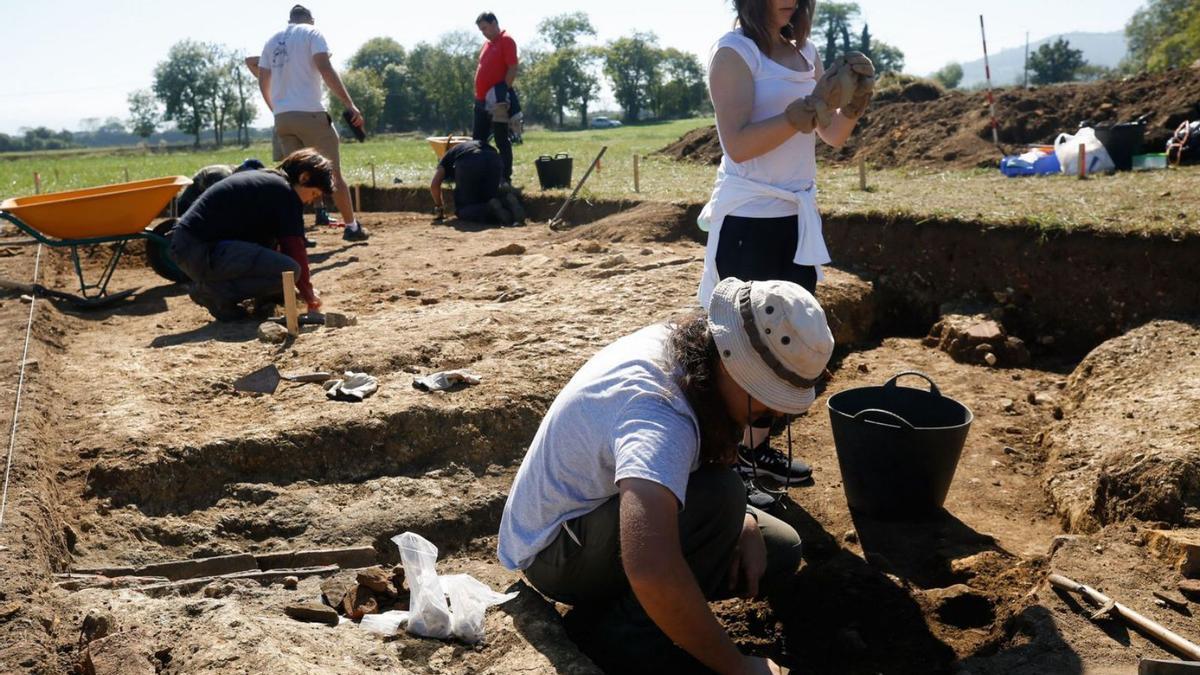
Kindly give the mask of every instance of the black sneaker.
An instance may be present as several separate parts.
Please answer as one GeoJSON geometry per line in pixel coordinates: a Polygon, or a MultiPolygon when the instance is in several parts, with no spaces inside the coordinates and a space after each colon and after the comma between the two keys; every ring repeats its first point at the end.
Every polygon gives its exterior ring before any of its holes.
{"type": "Polygon", "coordinates": [[[513,223],[517,225],[524,225],[526,218],[526,214],[524,209],[520,202],[519,198],[511,191],[503,196],[503,200],[504,204],[512,215],[513,223]]]}
{"type": "Polygon", "coordinates": [[[328,225],[332,223],[329,217],[328,210],[322,207],[316,209],[315,225],[328,225]]]}
{"type": "Polygon", "coordinates": [[[779,500],[778,496],[765,491],[760,488],[754,476],[753,469],[739,465],[736,469],[745,486],[747,495],[747,503],[752,506],[761,510],[769,510],[779,500]]]}
{"type": "Polygon", "coordinates": [[[195,303],[205,308],[217,321],[228,322],[243,320],[249,317],[249,313],[239,304],[231,300],[223,299],[209,292],[199,285],[193,283],[189,290],[189,298],[195,303]]]}
{"type": "Polygon", "coordinates": [[[317,241],[313,240],[306,237],[305,240],[305,244],[306,248],[315,248],[317,245],[317,241]]]}
{"type": "Polygon", "coordinates": [[[496,221],[505,226],[509,226],[513,224],[513,216],[503,205],[500,199],[494,198],[488,202],[489,213],[496,221]]]}
{"type": "Polygon", "coordinates": [[[371,235],[361,224],[356,228],[346,227],[343,232],[342,239],[351,242],[358,242],[367,241],[371,235]]]}
{"type": "Polygon", "coordinates": [[[749,449],[739,444],[738,449],[739,462],[744,466],[755,468],[758,476],[767,476],[785,484],[803,483],[811,479],[812,469],[808,464],[798,459],[789,459],[787,455],[771,448],[769,442],[765,441],[753,449],[749,449]]]}

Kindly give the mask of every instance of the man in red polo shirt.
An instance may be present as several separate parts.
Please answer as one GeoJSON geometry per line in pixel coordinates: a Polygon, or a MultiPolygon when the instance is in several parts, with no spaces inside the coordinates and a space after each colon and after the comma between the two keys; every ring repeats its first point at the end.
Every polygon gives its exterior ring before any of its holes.
{"type": "Polygon", "coordinates": [[[513,160],[511,143],[509,139],[509,91],[515,80],[518,69],[517,47],[515,41],[499,27],[495,13],[485,12],[477,17],[476,24],[485,39],[479,58],[475,79],[475,98],[473,138],[485,144],[493,134],[504,165],[504,182],[511,184],[513,160]]]}

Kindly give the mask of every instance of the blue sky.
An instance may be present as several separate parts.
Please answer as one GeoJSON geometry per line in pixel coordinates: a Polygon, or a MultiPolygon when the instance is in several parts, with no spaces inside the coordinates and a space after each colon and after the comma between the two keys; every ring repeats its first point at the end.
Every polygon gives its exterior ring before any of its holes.
{"type": "MultiPolygon", "coordinates": [[[[0,44],[4,44],[0,65],[5,84],[0,89],[0,132],[11,133],[22,127],[41,125],[75,129],[84,117],[127,116],[126,93],[150,85],[155,64],[163,58],[172,43],[185,38],[217,42],[256,53],[269,35],[283,26],[292,1],[218,0],[190,3],[129,0],[46,0],[39,2],[0,0],[0,44]]],[[[533,0],[486,0],[477,7],[456,2],[445,5],[417,0],[359,0],[355,2],[312,0],[304,4],[311,8],[339,64],[367,39],[384,34],[410,46],[455,29],[474,30],[472,21],[478,12],[489,8],[520,43],[532,40],[537,22],[549,15],[578,10],[589,12],[602,42],[638,30],[655,31],[662,43],[702,55],[731,22],[730,0],[561,0],[557,3],[533,0]]],[[[1138,0],[1012,0],[1002,3],[971,0],[859,0],[875,37],[898,46],[905,52],[908,72],[926,74],[951,61],[968,61],[981,57],[977,15],[985,13],[991,50],[1023,45],[1027,30],[1033,40],[1060,32],[1120,30],[1142,2],[1138,0]]]]}

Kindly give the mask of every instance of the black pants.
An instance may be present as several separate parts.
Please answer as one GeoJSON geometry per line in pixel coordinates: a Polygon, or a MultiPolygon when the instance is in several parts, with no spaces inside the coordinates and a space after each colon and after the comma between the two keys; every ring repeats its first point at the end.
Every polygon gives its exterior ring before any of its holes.
{"type": "Polygon", "coordinates": [[[774,218],[754,218],[730,215],[726,217],[721,225],[716,259],[717,272],[720,278],[735,277],[744,281],[757,281],[780,280],[794,282],[814,294],[817,280],[817,272],[814,266],[794,264],[793,260],[798,241],[797,216],[789,216],[774,218]]]}
{"type": "MultiPolygon", "coordinates": [[[[643,610],[628,583],[620,557],[619,497],[614,497],[592,511],[567,523],[579,544],[564,531],[536,556],[524,575],[542,593],[586,613],[590,625],[583,649],[594,659],[613,672],[689,673],[706,671],[696,660],[672,643],[643,610]]],[[[678,526],[682,553],[705,597],[711,601],[732,597],[726,582],[746,512],[746,490],[739,476],[729,467],[704,466],[691,474],[688,481],[685,507],[679,514],[678,526]]],[[[753,509],[767,547],[767,568],[760,582],[762,593],[773,596],[787,591],[801,562],[801,542],[793,527],[757,509],[753,509]]]]}
{"type": "Polygon", "coordinates": [[[495,137],[494,145],[498,150],[503,161],[503,172],[504,182],[511,183],[513,160],[512,146],[509,137],[509,126],[507,122],[494,122],[490,113],[485,110],[485,101],[475,100],[474,112],[473,139],[486,143],[491,135],[495,137]]]}
{"type": "Polygon", "coordinates": [[[503,172],[503,162],[498,154],[488,151],[465,156],[458,161],[455,167],[455,184],[454,195],[456,215],[461,219],[472,222],[487,223],[495,220],[489,211],[488,202],[499,195],[499,186],[503,172]]]}
{"type": "Polygon", "coordinates": [[[298,276],[300,271],[299,263],[287,255],[252,242],[231,240],[212,243],[202,241],[177,227],[171,232],[171,254],[178,265],[193,281],[191,290],[193,298],[198,300],[216,316],[245,299],[272,300],[282,297],[281,274],[290,270],[298,276]]]}

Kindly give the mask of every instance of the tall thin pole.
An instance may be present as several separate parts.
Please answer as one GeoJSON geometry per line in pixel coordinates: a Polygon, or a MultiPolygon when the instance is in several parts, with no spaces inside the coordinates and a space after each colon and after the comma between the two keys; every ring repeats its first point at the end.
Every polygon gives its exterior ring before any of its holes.
{"type": "Polygon", "coordinates": [[[1023,86],[1027,89],[1029,84],[1028,77],[1029,44],[1029,33],[1027,30],[1026,34],[1025,53],[1024,57],[1023,78],[1023,86]]]}
{"type": "Polygon", "coordinates": [[[993,140],[994,144],[999,147],[998,132],[998,121],[996,116],[995,103],[991,77],[983,15],[981,13],[980,18],[981,33],[985,60],[985,74],[987,82],[987,97],[990,108],[993,140]]]}

